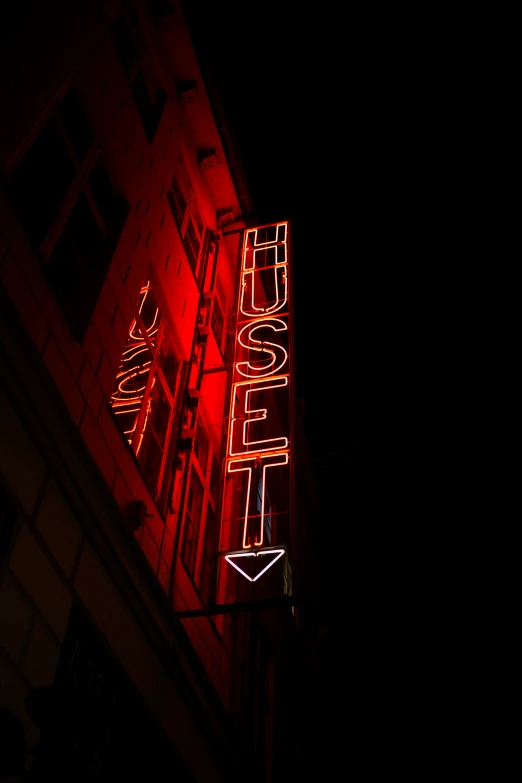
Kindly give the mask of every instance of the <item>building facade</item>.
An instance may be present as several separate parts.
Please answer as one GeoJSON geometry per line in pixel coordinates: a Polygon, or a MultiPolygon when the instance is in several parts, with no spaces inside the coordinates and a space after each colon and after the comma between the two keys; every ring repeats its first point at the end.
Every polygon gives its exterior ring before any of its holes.
{"type": "Polygon", "coordinates": [[[214,96],[211,101],[180,5],[157,1],[55,3],[12,11],[3,21],[0,150],[0,461],[0,717],[6,738],[4,767],[31,780],[119,780],[128,772],[156,780],[169,768],[177,781],[278,780],[299,757],[298,689],[312,661],[306,599],[313,595],[314,559],[309,530],[317,516],[306,480],[306,453],[293,398],[292,369],[290,227],[284,223],[254,231],[253,208],[234,145],[214,96]],[[240,339],[248,241],[260,242],[264,268],[265,332],[258,332],[258,311],[247,313],[248,339],[240,339]],[[233,409],[242,392],[233,373],[258,349],[262,353],[245,383],[264,383],[258,407],[233,409]],[[230,565],[231,552],[250,557],[258,563],[275,547],[280,554],[265,574],[230,565]],[[243,467],[234,464],[232,424],[243,431],[243,467]],[[285,341],[268,343],[266,331],[285,331],[285,341]],[[281,406],[277,384],[283,376],[286,398],[281,406]],[[277,375],[282,350],[289,360],[277,375]]]}

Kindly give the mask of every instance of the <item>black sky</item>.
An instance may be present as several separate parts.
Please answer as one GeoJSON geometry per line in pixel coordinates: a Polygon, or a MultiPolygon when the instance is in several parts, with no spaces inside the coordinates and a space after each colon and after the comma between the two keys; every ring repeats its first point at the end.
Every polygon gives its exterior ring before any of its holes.
{"type": "Polygon", "coordinates": [[[419,752],[436,766],[432,743],[440,743],[439,762],[446,750],[437,718],[454,673],[447,647],[447,593],[453,577],[446,550],[449,522],[448,488],[455,480],[448,457],[460,446],[452,409],[453,376],[444,354],[456,257],[453,230],[463,212],[459,164],[461,93],[455,66],[458,54],[448,21],[429,9],[419,12],[392,6],[263,2],[204,3],[191,0],[185,12],[216,79],[234,129],[259,220],[291,219],[293,228],[298,395],[306,400],[305,428],[323,510],[324,533],[319,541],[330,630],[321,677],[319,708],[323,750],[339,763],[352,752],[352,763],[366,763],[368,775],[384,769],[418,770],[419,752]]]}
{"type": "Polygon", "coordinates": [[[352,535],[361,533],[365,517],[404,516],[417,490],[420,460],[441,447],[445,427],[432,403],[436,385],[446,394],[436,368],[440,359],[433,350],[436,296],[443,274],[452,213],[451,193],[440,197],[447,171],[452,115],[447,106],[451,93],[446,87],[449,51],[438,45],[434,18],[372,6],[365,9],[328,2],[312,9],[296,3],[205,2],[190,0],[184,7],[198,47],[216,79],[234,131],[259,221],[290,219],[293,227],[297,390],[305,402],[305,427],[328,527],[337,533],[349,526],[352,535]]]}

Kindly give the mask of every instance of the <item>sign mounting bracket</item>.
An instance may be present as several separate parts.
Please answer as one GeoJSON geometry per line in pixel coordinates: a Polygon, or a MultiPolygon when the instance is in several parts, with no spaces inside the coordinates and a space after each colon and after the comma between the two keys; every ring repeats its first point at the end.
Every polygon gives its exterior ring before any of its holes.
{"type": "Polygon", "coordinates": [[[244,612],[278,609],[295,606],[300,603],[299,599],[294,596],[280,596],[276,597],[257,600],[224,604],[214,604],[210,603],[207,607],[203,607],[199,609],[179,611],[175,613],[176,617],[183,619],[188,618],[228,614],[244,612]]]}

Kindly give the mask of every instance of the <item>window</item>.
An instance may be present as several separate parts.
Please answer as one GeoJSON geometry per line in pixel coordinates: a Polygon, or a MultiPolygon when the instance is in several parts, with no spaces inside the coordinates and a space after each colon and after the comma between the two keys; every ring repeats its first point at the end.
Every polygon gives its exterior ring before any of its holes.
{"type": "Polygon", "coordinates": [[[218,276],[216,281],[216,285],[214,294],[213,303],[211,323],[214,335],[219,348],[223,353],[224,347],[224,343],[226,336],[227,306],[226,295],[222,284],[218,276]]]}
{"type": "Polygon", "coordinates": [[[192,467],[190,483],[188,493],[183,541],[182,548],[182,559],[190,575],[195,578],[200,536],[201,515],[203,500],[203,488],[200,480],[194,467],[192,467]]]}
{"type": "Polygon", "coordinates": [[[194,443],[194,455],[196,458],[199,466],[204,478],[206,484],[206,474],[208,467],[208,460],[210,445],[206,432],[202,424],[201,420],[199,420],[196,429],[196,437],[194,443]]]}
{"type": "Polygon", "coordinates": [[[235,338],[233,331],[228,328],[229,324],[229,304],[226,289],[220,276],[217,274],[212,305],[211,324],[212,330],[224,361],[228,363],[233,361],[235,338]]]}
{"type": "Polygon", "coordinates": [[[100,151],[84,115],[76,90],[72,87],[57,107],[51,112],[37,138],[8,178],[7,189],[15,207],[20,214],[30,237],[45,261],[48,279],[77,337],[82,339],[92,316],[115,248],[128,211],[128,203],[117,195],[100,156],[100,151]]]}
{"type": "Polygon", "coordinates": [[[214,593],[215,590],[213,580],[214,568],[218,545],[218,537],[217,516],[211,505],[209,505],[207,511],[204,539],[200,581],[200,594],[205,605],[211,600],[215,598],[214,593]]]}
{"type": "Polygon", "coordinates": [[[136,316],[131,325],[116,380],[116,387],[111,399],[112,408],[121,429],[132,448],[140,465],[147,487],[161,509],[164,504],[164,481],[166,461],[172,439],[172,428],[180,379],[181,364],[175,355],[167,323],[160,309],[150,281],[147,281],[141,290],[136,316]]]}
{"type": "Polygon", "coordinates": [[[114,44],[129,85],[148,141],[152,144],[166,101],[166,93],[159,80],[153,56],[149,48],[136,12],[127,4],[125,9],[112,24],[112,35],[114,44]]]}
{"type": "Polygon", "coordinates": [[[210,482],[210,492],[215,503],[217,507],[219,496],[219,492],[221,476],[221,473],[218,459],[215,453],[212,458],[212,464],[210,482]]]}
{"type": "Polygon", "coordinates": [[[204,270],[203,260],[206,234],[201,218],[196,196],[181,158],[180,158],[177,168],[167,195],[168,202],[175,222],[180,233],[190,266],[199,284],[204,270]]]}
{"type": "Polygon", "coordinates": [[[182,559],[195,584],[198,588],[204,605],[213,597],[214,588],[213,581],[213,570],[218,544],[217,489],[219,482],[219,463],[201,419],[199,419],[196,428],[193,451],[191,457],[191,475],[186,507],[186,514],[182,546],[182,559]]]}

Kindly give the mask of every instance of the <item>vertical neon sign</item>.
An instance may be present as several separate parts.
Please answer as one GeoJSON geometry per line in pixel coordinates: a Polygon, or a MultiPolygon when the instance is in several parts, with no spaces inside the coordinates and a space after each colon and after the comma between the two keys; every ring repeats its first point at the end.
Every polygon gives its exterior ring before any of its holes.
{"type": "Polygon", "coordinates": [[[290,426],[289,417],[290,385],[289,328],[289,293],[288,222],[257,227],[245,232],[242,250],[232,382],[225,476],[225,482],[240,482],[240,511],[236,518],[238,550],[224,553],[225,560],[251,582],[256,581],[285,554],[284,545],[274,545],[273,538],[282,535],[282,526],[275,523],[276,513],[289,515],[289,508],[281,510],[285,503],[281,499],[281,485],[286,482],[289,497],[290,426]],[[274,495],[278,496],[278,512],[274,512],[274,495]]]}

